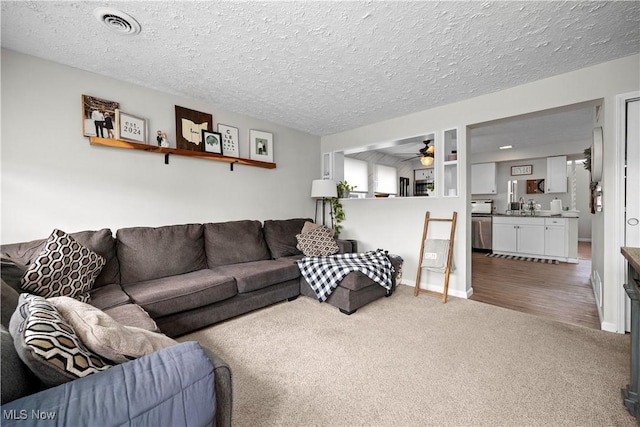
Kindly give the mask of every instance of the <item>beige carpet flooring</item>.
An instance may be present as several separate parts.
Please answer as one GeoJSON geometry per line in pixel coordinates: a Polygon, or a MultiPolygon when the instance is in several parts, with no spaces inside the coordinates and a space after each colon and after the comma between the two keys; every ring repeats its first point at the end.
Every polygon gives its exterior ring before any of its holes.
{"type": "Polygon", "coordinates": [[[234,387],[234,426],[567,426],[637,426],[622,404],[620,389],[630,381],[629,337],[562,323],[469,300],[450,298],[445,305],[431,295],[412,296],[412,288],[402,286],[390,297],[381,299],[362,308],[351,316],[345,316],[335,308],[302,296],[292,302],[284,302],[181,337],[180,341],[196,340],[214,350],[232,366],[234,387]]]}

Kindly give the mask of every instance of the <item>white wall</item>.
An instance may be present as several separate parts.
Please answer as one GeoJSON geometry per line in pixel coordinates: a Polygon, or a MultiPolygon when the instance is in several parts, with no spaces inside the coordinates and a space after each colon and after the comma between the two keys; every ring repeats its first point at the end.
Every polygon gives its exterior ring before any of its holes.
{"type": "Polygon", "coordinates": [[[3,49],[1,66],[2,112],[1,146],[2,208],[2,244],[47,237],[55,226],[69,232],[107,227],[113,230],[129,226],[155,226],[181,223],[255,219],[259,220],[305,216],[313,217],[314,205],[310,195],[311,181],[320,175],[320,138],[277,125],[223,110],[209,101],[188,99],[137,86],[3,49]],[[273,132],[276,170],[238,165],[231,171],[227,163],[171,155],[169,165],[164,165],[164,155],[89,145],[89,139],[82,136],[81,94],[118,101],[123,111],[149,119],[149,129],[153,137],[157,129],[168,130],[172,139],[175,133],[174,105],[178,105],[213,114],[214,127],[221,123],[239,128],[241,157],[248,157],[248,138],[249,128],[273,132]]]}
{"type": "MultiPolygon", "coordinates": [[[[604,224],[612,221],[617,214],[614,204],[616,173],[615,95],[640,89],[639,55],[627,57],[494,93],[377,123],[322,138],[322,152],[340,151],[385,141],[400,139],[436,130],[441,131],[459,125],[458,158],[460,162],[461,198],[441,199],[426,198],[349,201],[344,202],[346,217],[342,236],[348,238],[353,236],[366,243],[365,248],[381,247],[402,256],[405,260],[404,278],[415,277],[424,212],[430,210],[437,215],[449,215],[454,209],[460,214],[454,253],[457,270],[450,283],[450,290],[452,295],[466,295],[471,288],[470,233],[470,162],[467,155],[470,130],[465,127],[493,120],[586,102],[603,100],[604,158],[604,176],[603,180],[605,210],[593,217],[593,267],[604,280],[604,298],[601,322],[604,328],[610,330],[617,323],[618,299],[621,283],[617,283],[617,269],[620,250],[615,246],[614,235],[604,233],[604,224]]],[[[421,285],[426,287],[433,284],[426,279],[421,285]]]]}

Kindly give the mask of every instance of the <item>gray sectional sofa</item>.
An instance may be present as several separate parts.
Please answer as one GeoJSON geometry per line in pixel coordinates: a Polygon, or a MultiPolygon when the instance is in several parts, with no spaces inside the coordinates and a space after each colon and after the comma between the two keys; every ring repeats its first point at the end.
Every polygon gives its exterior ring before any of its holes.
{"type": "MultiPolygon", "coordinates": [[[[137,326],[152,330],[157,326],[161,332],[171,337],[176,337],[206,326],[285,300],[293,300],[301,294],[315,298],[313,291],[302,276],[295,261],[304,256],[296,247],[296,236],[308,219],[299,219],[258,221],[250,220],[217,223],[176,225],[161,227],[137,227],[118,229],[114,237],[110,229],[70,234],[76,241],[104,257],[106,262],[91,291],[91,303],[125,325],[137,326]]],[[[349,315],[363,305],[390,293],[364,275],[356,272],[348,275],[327,302],[349,315]]],[[[215,372],[216,425],[230,425],[232,394],[231,371],[228,365],[205,348],[215,372]]],[[[44,244],[44,240],[1,245],[2,256],[16,263],[27,265],[39,254],[44,244]]],[[[3,319],[15,309],[3,295],[2,302],[3,319]]],[[[354,244],[349,241],[338,241],[342,252],[351,252],[354,244]]],[[[94,375],[110,375],[108,370],[94,375]]],[[[11,291],[3,284],[3,293],[11,291]]],[[[3,366],[5,350],[3,345],[3,366]]]]}

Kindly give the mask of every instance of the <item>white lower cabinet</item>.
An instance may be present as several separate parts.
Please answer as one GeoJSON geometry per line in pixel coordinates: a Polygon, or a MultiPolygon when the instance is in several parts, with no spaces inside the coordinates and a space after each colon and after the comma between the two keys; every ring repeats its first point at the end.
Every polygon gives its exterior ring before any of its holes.
{"type": "Polygon", "coordinates": [[[523,256],[534,256],[547,259],[553,259],[573,263],[578,263],[577,248],[577,218],[539,217],[515,216],[517,217],[494,216],[492,230],[492,252],[500,254],[523,256]]]}
{"type": "Polygon", "coordinates": [[[548,256],[564,258],[568,256],[567,249],[568,234],[567,232],[566,219],[557,219],[545,219],[544,243],[545,247],[544,253],[548,256]]]}
{"type": "Polygon", "coordinates": [[[517,254],[522,255],[544,255],[545,251],[544,226],[544,218],[495,217],[494,216],[493,221],[492,250],[495,252],[500,252],[517,254]]]}
{"type": "Polygon", "coordinates": [[[495,252],[517,252],[518,247],[517,244],[517,230],[515,224],[501,223],[496,222],[496,218],[494,216],[492,231],[492,250],[495,252]]]}

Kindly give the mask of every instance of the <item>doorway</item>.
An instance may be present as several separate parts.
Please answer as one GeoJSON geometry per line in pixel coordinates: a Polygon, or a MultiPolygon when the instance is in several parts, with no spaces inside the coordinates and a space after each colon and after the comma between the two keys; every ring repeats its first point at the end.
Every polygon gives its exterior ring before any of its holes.
{"type": "Polygon", "coordinates": [[[578,251],[578,263],[564,263],[554,264],[492,257],[476,252],[471,253],[473,300],[523,312],[595,329],[601,329],[596,297],[591,279],[591,216],[589,204],[589,173],[583,167],[584,149],[590,146],[597,102],[591,102],[542,112],[528,116],[501,120],[496,126],[480,126],[471,128],[471,163],[497,162],[497,195],[471,195],[472,199],[493,198],[497,213],[504,213],[510,206],[508,182],[515,180],[539,179],[545,176],[534,175],[536,171],[546,170],[546,157],[565,155],[568,161],[567,169],[569,192],[560,194],[524,194],[525,199],[532,198],[546,210],[550,209],[550,201],[557,197],[562,198],[562,205],[577,212],[580,217],[578,251]],[[511,166],[532,165],[533,175],[511,177],[511,166]],[[475,142],[485,140],[494,145],[493,153],[484,146],[474,149],[475,142]],[[497,151],[501,147],[510,145],[514,148],[497,151]],[[506,130],[505,134],[497,135],[495,130],[506,130]],[[524,145],[517,145],[511,142],[523,141],[524,145]]]}

